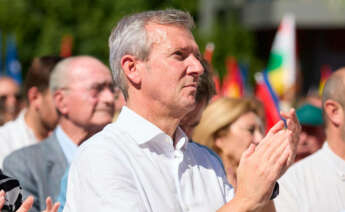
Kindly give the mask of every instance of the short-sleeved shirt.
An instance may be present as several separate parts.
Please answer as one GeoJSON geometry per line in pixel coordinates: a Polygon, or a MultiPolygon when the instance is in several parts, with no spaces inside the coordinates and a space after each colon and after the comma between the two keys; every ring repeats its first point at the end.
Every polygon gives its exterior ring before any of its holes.
{"type": "Polygon", "coordinates": [[[321,150],[295,164],[283,175],[279,181],[280,187],[280,194],[274,201],[277,212],[304,212],[306,211],[321,212],[327,211],[332,212],[345,212],[345,161],[338,156],[331,150],[326,141],[321,150]]]}
{"type": "Polygon", "coordinates": [[[160,212],[196,211],[201,212],[216,211],[234,196],[233,188],[227,182],[225,173],[221,162],[210,149],[190,141],[179,127],[175,134],[175,149],[171,138],[156,126],[125,106],[115,123],[107,125],[102,131],[91,138],[80,147],[71,167],[68,179],[67,200],[64,212],[96,211],[109,212],[119,211],[124,212],[135,212],[139,211],[160,212]]]}

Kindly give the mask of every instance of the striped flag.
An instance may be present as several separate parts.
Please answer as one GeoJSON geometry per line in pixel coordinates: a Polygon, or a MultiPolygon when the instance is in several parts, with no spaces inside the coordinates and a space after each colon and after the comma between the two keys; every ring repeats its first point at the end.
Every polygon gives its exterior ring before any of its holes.
{"type": "Polygon", "coordinates": [[[276,94],[280,97],[284,97],[287,93],[287,92],[292,90],[295,86],[296,80],[296,61],[295,26],[295,18],[291,15],[286,15],[283,19],[279,27],[274,40],[270,54],[267,68],[268,78],[271,85],[276,94]]]}
{"type": "Polygon", "coordinates": [[[227,72],[223,80],[221,92],[223,96],[226,96],[234,98],[239,98],[244,96],[244,82],[243,77],[241,73],[240,67],[239,67],[235,58],[233,57],[228,57],[226,61],[227,72]]]}
{"type": "Polygon", "coordinates": [[[321,68],[320,72],[321,72],[319,87],[319,95],[322,96],[323,89],[325,84],[327,80],[330,76],[332,73],[331,67],[328,65],[323,65],[321,68]]]}
{"type": "Polygon", "coordinates": [[[265,72],[260,72],[255,75],[256,84],[255,95],[257,99],[261,101],[264,107],[265,114],[266,118],[266,131],[267,131],[277,122],[281,119],[279,111],[280,111],[279,103],[279,99],[270,85],[268,78],[267,72],[263,71],[265,72]]]}

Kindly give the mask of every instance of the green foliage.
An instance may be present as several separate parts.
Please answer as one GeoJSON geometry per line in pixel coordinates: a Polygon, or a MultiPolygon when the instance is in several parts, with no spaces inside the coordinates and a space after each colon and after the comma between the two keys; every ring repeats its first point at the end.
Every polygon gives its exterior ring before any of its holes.
{"type": "MultiPolygon", "coordinates": [[[[4,38],[11,33],[16,35],[18,53],[25,72],[33,57],[45,55],[60,55],[60,50],[61,40],[64,35],[71,35],[74,39],[72,54],[77,55],[86,54],[95,56],[108,64],[108,37],[116,22],[125,15],[136,12],[152,9],[177,8],[190,12],[198,20],[198,0],[130,0],[126,1],[118,0],[10,0],[0,0],[0,28],[4,38]]],[[[236,56],[241,61],[251,65],[255,63],[255,59],[253,55],[254,45],[253,39],[250,33],[245,30],[236,22],[234,18],[227,18],[225,21],[217,23],[214,27],[210,37],[203,37],[196,29],[195,34],[202,51],[207,41],[213,41],[216,45],[216,50],[214,56],[214,67],[219,71],[221,76],[225,71],[225,58],[229,55],[236,56]]]]}
{"type": "Polygon", "coordinates": [[[218,19],[216,23],[213,27],[212,32],[210,36],[204,36],[196,31],[196,36],[199,44],[203,52],[207,42],[213,42],[215,45],[215,49],[212,62],[215,70],[216,70],[222,79],[226,72],[226,59],[228,56],[232,56],[236,58],[238,62],[244,65],[249,68],[250,81],[253,85],[253,77],[255,72],[263,68],[262,62],[258,60],[255,56],[255,41],[252,33],[247,30],[241,25],[239,23],[235,17],[230,17],[220,20],[218,19]]]}

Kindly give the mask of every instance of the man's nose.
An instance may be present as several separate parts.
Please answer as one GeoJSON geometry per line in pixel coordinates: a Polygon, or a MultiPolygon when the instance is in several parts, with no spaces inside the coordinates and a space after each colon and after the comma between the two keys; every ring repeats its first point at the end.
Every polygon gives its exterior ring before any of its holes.
{"type": "Polygon", "coordinates": [[[100,94],[100,100],[104,102],[114,104],[115,102],[115,98],[114,94],[115,96],[114,90],[110,89],[112,88],[106,87],[105,87],[100,94]]]}
{"type": "Polygon", "coordinates": [[[195,74],[199,76],[204,72],[204,69],[199,59],[194,55],[190,55],[190,57],[188,59],[189,66],[188,69],[188,73],[191,74],[195,74]]]}

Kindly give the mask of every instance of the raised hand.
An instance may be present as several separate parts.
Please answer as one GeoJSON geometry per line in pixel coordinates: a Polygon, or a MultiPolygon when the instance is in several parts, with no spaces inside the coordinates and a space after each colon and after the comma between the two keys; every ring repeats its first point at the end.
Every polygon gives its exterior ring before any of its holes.
{"type": "MultiPolygon", "coordinates": [[[[290,109],[290,111],[288,112],[281,112],[281,116],[286,119],[287,127],[287,129],[291,131],[292,133],[292,139],[289,145],[290,147],[291,154],[287,162],[287,168],[293,164],[295,160],[296,152],[299,139],[301,131],[301,128],[300,123],[299,123],[294,109],[290,109]]],[[[283,172],[284,173],[286,170],[283,172]]]]}
{"type": "Polygon", "coordinates": [[[57,202],[53,205],[51,197],[47,197],[46,202],[46,209],[43,211],[41,212],[57,212],[60,205],[60,204],[61,203],[57,202]]]}

